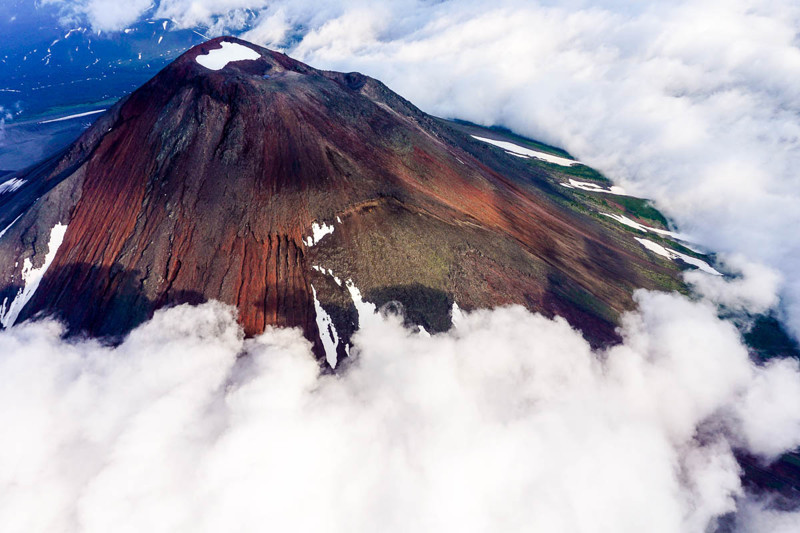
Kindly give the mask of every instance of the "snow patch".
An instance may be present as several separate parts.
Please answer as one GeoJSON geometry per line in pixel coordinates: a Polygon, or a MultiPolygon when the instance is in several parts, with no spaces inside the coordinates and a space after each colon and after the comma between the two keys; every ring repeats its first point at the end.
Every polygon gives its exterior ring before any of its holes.
{"type": "MultiPolygon", "coordinates": [[[[339,343],[339,338],[329,315],[323,309],[317,298],[315,288],[311,284],[316,312],[316,318],[321,340],[326,353],[326,359],[332,368],[336,368],[337,358],[336,349],[339,343]]],[[[357,312],[358,318],[358,330],[381,320],[380,316],[377,312],[377,307],[372,303],[364,301],[362,294],[351,278],[343,283],[349,293],[357,312]]],[[[328,269],[314,264],[311,268],[316,271],[333,277],[338,286],[342,286],[342,280],[333,273],[332,269],[328,269]]],[[[452,312],[454,322],[463,315],[455,303],[452,312]]],[[[418,334],[425,337],[431,337],[423,326],[418,326],[418,334]]],[[[350,356],[350,345],[345,343],[344,348],[346,354],[350,356]]]]}
{"type": "Polygon", "coordinates": [[[611,218],[625,225],[644,232],[651,232],[675,238],[680,238],[679,234],[666,230],[659,229],[641,224],[623,215],[612,214],[608,213],[600,213],[603,215],[611,218]]]}
{"type": "Polygon", "coordinates": [[[463,323],[465,319],[464,314],[456,302],[454,300],[451,310],[451,322],[455,328],[459,323],[463,323]]]}
{"type": "Polygon", "coordinates": [[[679,259],[698,268],[702,271],[717,276],[724,275],[712,267],[706,262],[688,255],[667,248],[650,240],[636,237],[635,239],[648,250],[659,255],[671,260],[679,259]]]}
{"type": "Polygon", "coordinates": [[[569,183],[560,183],[561,186],[572,189],[579,189],[587,191],[594,192],[614,194],[622,196],[629,196],[622,187],[614,186],[607,188],[594,183],[578,181],[573,179],[569,179],[569,183]]]}
{"type": "Polygon", "coordinates": [[[53,260],[62,242],[68,226],[59,223],[54,226],[50,233],[48,248],[43,265],[38,268],[34,268],[30,258],[25,258],[21,275],[24,284],[10,304],[6,307],[7,297],[0,306],[0,323],[6,328],[13,326],[21,311],[35,293],[43,277],[53,260]]]}
{"type": "Polygon", "coordinates": [[[308,247],[314,246],[325,236],[334,232],[334,225],[326,225],[324,222],[320,224],[315,222],[312,225],[312,235],[306,238],[305,242],[308,247]]]}
{"type": "Polygon", "coordinates": [[[339,342],[339,338],[330,316],[323,308],[317,297],[316,291],[313,285],[311,285],[316,315],[316,321],[320,337],[326,356],[326,360],[331,368],[335,368],[337,364],[337,349],[339,342]]]}
{"type": "Polygon", "coordinates": [[[375,320],[377,316],[377,310],[374,304],[364,301],[361,293],[350,278],[345,282],[345,286],[350,294],[357,312],[359,321],[359,328],[361,328],[372,320],[375,320]]]}
{"type": "MultiPolygon", "coordinates": [[[[323,309],[317,298],[315,288],[311,284],[316,314],[316,319],[327,360],[332,369],[336,367],[337,359],[336,349],[339,343],[339,338],[331,318],[323,309]]],[[[364,301],[361,293],[352,280],[348,279],[344,284],[350,295],[358,315],[358,325],[359,329],[372,322],[380,319],[375,305],[369,302],[364,301]]],[[[333,277],[337,284],[341,286],[341,280],[330,270],[314,264],[313,269],[323,274],[327,274],[333,277]]],[[[344,346],[345,352],[349,355],[349,343],[344,346]]]]}
{"type": "MultiPolygon", "coordinates": [[[[375,305],[369,302],[364,301],[360,291],[351,279],[347,279],[344,284],[350,295],[358,314],[359,322],[359,328],[363,325],[365,321],[369,321],[371,317],[377,316],[377,309],[375,305]]],[[[321,273],[331,276],[338,285],[342,287],[342,281],[339,277],[335,275],[333,271],[314,264],[311,268],[321,273]]]]}
{"type": "Polygon", "coordinates": [[[0,195],[8,192],[12,192],[16,190],[22,186],[26,181],[21,179],[13,178],[0,184],[0,195]]]}
{"type": "Polygon", "coordinates": [[[38,122],[38,124],[46,124],[56,122],[64,121],[73,119],[92,115],[104,112],[107,109],[99,109],[101,110],[96,110],[67,116],[55,119],[52,119],[38,122]]]}
{"type": "Polygon", "coordinates": [[[507,141],[502,141],[471,135],[475,139],[488,143],[503,149],[509,154],[525,158],[531,158],[539,159],[544,161],[562,166],[572,166],[580,163],[579,161],[557,156],[547,153],[526,148],[507,141]]]}
{"type": "Polygon", "coordinates": [[[22,214],[20,214],[4,229],[0,232],[0,238],[2,238],[7,231],[21,218],[22,214]]]}
{"type": "Polygon", "coordinates": [[[201,65],[208,69],[217,71],[223,69],[228,63],[245,60],[255,60],[261,57],[259,53],[252,49],[237,43],[222,41],[221,48],[212,50],[207,54],[197,56],[196,61],[201,65]]]}
{"type": "Polygon", "coordinates": [[[318,271],[324,275],[328,275],[332,277],[338,286],[342,287],[342,282],[340,278],[333,273],[332,269],[327,269],[313,264],[312,269],[318,271]]]}

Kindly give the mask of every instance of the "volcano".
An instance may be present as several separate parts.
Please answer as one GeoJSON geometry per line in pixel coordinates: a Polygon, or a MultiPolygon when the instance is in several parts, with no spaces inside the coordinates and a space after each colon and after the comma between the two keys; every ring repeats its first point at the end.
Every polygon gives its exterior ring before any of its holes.
{"type": "Polygon", "coordinates": [[[507,150],[510,137],[501,132],[441,119],[426,114],[376,80],[361,74],[320,71],[281,54],[231,37],[221,37],[192,48],[103,115],[70,148],[5,179],[15,187],[0,196],[0,318],[5,327],[36,316],[56,316],[71,332],[118,339],[164,306],[218,300],[235,306],[245,334],[255,336],[270,326],[301,327],[319,357],[333,362],[347,355],[349,338],[358,327],[360,305],[400,311],[408,322],[433,333],[450,328],[453,311],[518,304],[537,312],[564,317],[595,345],[614,343],[619,315],[632,307],[635,288],[675,289],[683,263],[663,259],[631,238],[637,230],[617,220],[647,221],[645,209],[630,209],[630,199],[604,189],[601,176],[556,150],[537,158],[507,150]],[[598,205],[619,215],[603,217],[598,205]]]}

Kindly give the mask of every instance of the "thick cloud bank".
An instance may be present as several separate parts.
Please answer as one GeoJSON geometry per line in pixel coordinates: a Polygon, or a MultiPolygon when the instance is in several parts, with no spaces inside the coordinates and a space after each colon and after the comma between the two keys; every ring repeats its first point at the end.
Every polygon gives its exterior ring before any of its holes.
{"type": "Polygon", "coordinates": [[[60,326],[53,322],[26,323],[0,334],[0,497],[0,521],[5,532],[70,531],[93,532],[122,531],[515,531],[702,532],[721,515],[742,508],[749,528],[764,524],[800,524],[796,517],[743,498],[733,448],[743,449],[766,459],[800,443],[800,404],[800,371],[796,362],[786,360],[755,368],[732,325],[718,319],[712,306],[671,295],[640,292],[640,311],[624,318],[624,344],[598,354],[562,319],[550,320],[515,307],[459,316],[452,331],[431,337],[405,330],[394,316],[367,321],[356,337],[353,360],[338,375],[322,375],[299,331],[272,329],[256,339],[245,340],[228,307],[215,303],[162,311],[115,349],[89,341],[62,341],[60,326]]]}
{"type": "Polygon", "coordinates": [[[178,26],[207,25],[211,34],[236,33],[265,45],[281,48],[318,67],[361,71],[377,77],[429,112],[491,124],[502,124],[524,134],[560,145],[635,193],[652,198],[679,224],[680,229],[714,251],[743,254],[749,262],[761,262],[779,275],[784,310],[795,333],[800,334],[800,210],[800,49],[796,30],[800,25],[800,4],[793,0],[658,0],[634,3],[608,0],[520,1],[516,0],[435,2],[416,0],[366,2],[354,0],[160,0],[152,10],[149,1],[120,4],[115,0],[53,1],[73,16],[83,16],[98,28],[111,28],[115,19],[133,20],[143,15],[174,18],[178,26]]]}

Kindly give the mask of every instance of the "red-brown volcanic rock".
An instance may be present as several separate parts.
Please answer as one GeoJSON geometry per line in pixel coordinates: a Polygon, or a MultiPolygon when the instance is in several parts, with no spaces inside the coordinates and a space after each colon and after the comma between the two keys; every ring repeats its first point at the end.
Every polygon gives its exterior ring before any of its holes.
{"type": "Polygon", "coordinates": [[[39,288],[19,319],[44,311],[62,317],[72,330],[101,335],[122,335],[164,305],[215,299],[235,305],[247,335],[259,334],[268,325],[301,326],[321,354],[311,284],[344,339],[355,329],[357,318],[348,291],[311,267],[321,266],[343,279],[352,279],[369,301],[401,301],[410,319],[434,330],[446,329],[453,300],[465,309],[517,303],[537,311],[564,315],[596,342],[612,342],[618,313],[631,306],[631,290],[655,285],[640,272],[657,269],[643,253],[620,245],[621,239],[589,218],[556,202],[538,185],[546,180],[512,166],[504,170],[492,150],[423,113],[373,79],[361,75],[321,72],[280,54],[225,37],[191,49],[99,120],[71,149],[43,167],[28,171],[31,184],[7,211],[7,218],[25,213],[0,244],[6,293],[12,295],[19,285],[17,264],[26,256],[41,265],[48,228],[58,221],[69,224],[65,237],[39,288]],[[260,59],[235,62],[216,72],[201,66],[194,58],[220,46],[221,40],[241,43],[259,52],[260,59]],[[313,248],[305,245],[313,222],[333,224],[336,230],[313,248]]]}

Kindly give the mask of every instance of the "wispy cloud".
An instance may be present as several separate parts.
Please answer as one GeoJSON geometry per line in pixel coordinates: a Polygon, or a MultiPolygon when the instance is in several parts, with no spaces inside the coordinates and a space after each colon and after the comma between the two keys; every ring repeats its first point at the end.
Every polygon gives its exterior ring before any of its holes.
{"type": "Polygon", "coordinates": [[[113,31],[123,29],[127,26],[134,23],[145,13],[154,7],[153,0],[127,0],[123,2],[115,2],[107,0],[39,0],[38,5],[57,7],[60,11],[62,24],[72,26],[84,24],[90,25],[94,29],[104,31],[113,31]]]}

